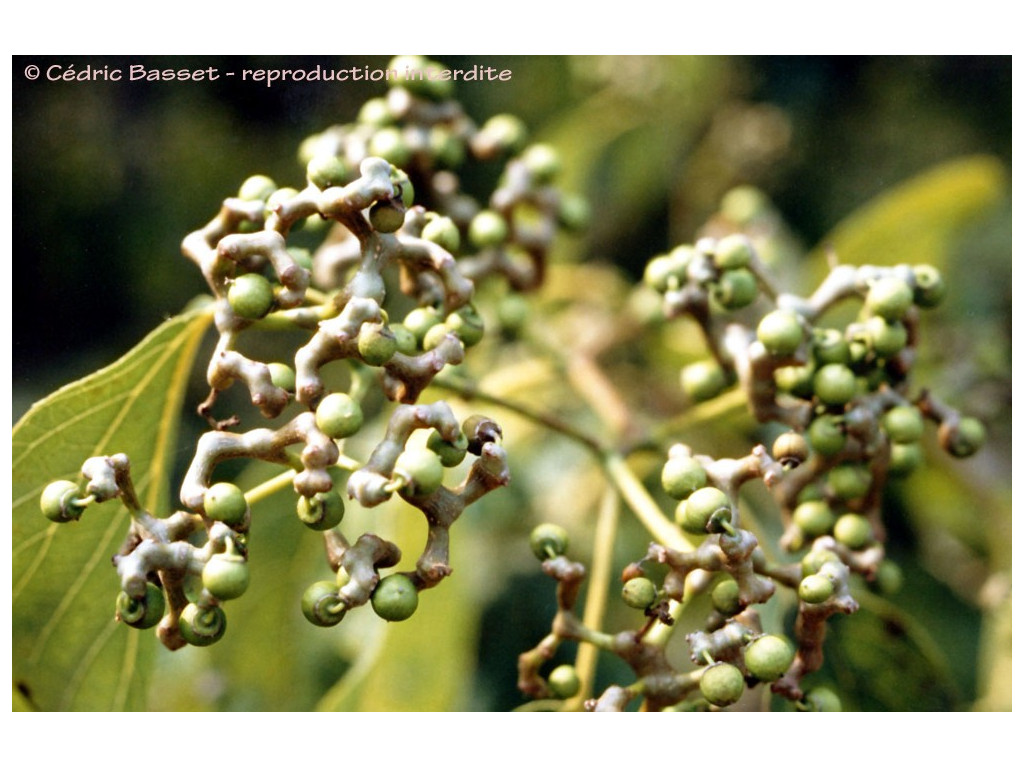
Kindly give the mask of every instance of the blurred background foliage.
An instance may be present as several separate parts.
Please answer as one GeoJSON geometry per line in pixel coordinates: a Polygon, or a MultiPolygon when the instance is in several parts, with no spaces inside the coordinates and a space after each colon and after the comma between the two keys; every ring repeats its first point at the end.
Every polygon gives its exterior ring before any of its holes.
{"type": "MultiPolygon", "coordinates": [[[[850,709],[1009,709],[1010,442],[1011,60],[1003,57],[435,57],[454,68],[480,64],[514,72],[508,83],[460,83],[456,93],[477,120],[511,111],[564,155],[561,187],[586,194],[594,213],[588,233],[560,241],[550,281],[531,303],[530,333],[566,348],[601,348],[599,363],[641,425],[656,424],[691,412],[678,388],[679,365],[703,355],[702,344],[685,322],[646,322],[626,345],[602,347],[602,338],[658,311],[636,284],[649,258],[695,236],[737,184],[757,186],[772,200],[767,253],[792,290],[805,293],[821,278],[829,245],[844,262],[933,261],[945,270],[953,287],[948,302],[925,318],[917,381],[987,423],[991,441],[978,456],[961,463],[932,450],[928,468],[890,487],[886,502],[890,552],[904,571],[904,587],[892,598],[865,593],[863,613],[830,621],[829,664],[819,678],[837,682],[850,709]]],[[[206,287],[180,253],[180,239],[209,220],[248,175],[265,172],[282,184],[301,185],[297,146],[307,135],[354,119],[363,101],[384,91],[375,83],[247,83],[225,78],[209,83],[53,82],[15,78],[13,93],[14,418],[52,390],[114,360],[206,287]]],[[[516,657],[545,635],[554,609],[553,584],[542,576],[525,543],[528,530],[541,519],[560,522],[573,532],[573,553],[585,562],[603,479],[580,446],[499,410],[516,483],[472,507],[452,532],[455,576],[425,596],[413,621],[386,626],[365,609],[332,631],[306,625],[296,606],[303,587],[326,574],[318,539],[294,523],[288,494],[264,503],[251,536],[267,548],[254,554],[251,593],[228,609],[232,629],[216,647],[154,653],[147,706],[159,709],[511,709],[523,703],[515,687],[516,657]]],[[[561,384],[556,363],[515,343],[469,356],[485,389],[545,408],[599,434],[604,427],[561,384]]],[[[115,58],[16,58],[14,72],[29,64],[218,68],[385,67],[389,57],[115,58]]],[[[695,417],[671,434],[707,454],[740,455],[772,434],[728,404],[710,418],[695,417]]],[[[423,533],[399,508],[361,512],[352,505],[345,522],[414,542],[423,533]]],[[[624,512],[615,548],[617,569],[643,552],[649,535],[624,512]]],[[[191,406],[204,397],[201,363],[184,411],[178,472],[192,458],[189,443],[202,427],[191,406]]],[[[483,197],[493,185],[496,168],[466,174],[465,185],[483,197]]],[[[598,685],[624,681],[625,668],[613,658],[598,666],[598,685]]],[[[612,599],[605,626],[626,629],[634,620],[612,599]]],[[[638,455],[634,469],[653,481],[662,458],[638,455]]],[[[239,468],[244,488],[266,477],[268,468],[239,468]]],[[[758,515],[770,505],[753,493],[750,505],[758,515]]]]}

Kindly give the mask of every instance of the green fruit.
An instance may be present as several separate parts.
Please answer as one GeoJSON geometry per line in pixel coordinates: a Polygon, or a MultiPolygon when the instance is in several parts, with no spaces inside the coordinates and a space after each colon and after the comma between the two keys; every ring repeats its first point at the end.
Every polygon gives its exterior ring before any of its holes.
{"type": "Polygon", "coordinates": [[[717,663],[706,668],[700,678],[700,692],[708,702],[716,706],[723,707],[728,706],[739,700],[746,688],[746,684],[742,673],[736,666],[726,663],[717,663]]]}
{"type": "Polygon", "coordinates": [[[313,583],[304,591],[301,601],[301,609],[303,614],[308,621],[316,626],[327,627],[336,625],[342,621],[347,610],[347,605],[340,597],[338,593],[339,588],[334,581],[323,580],[313,583]]]}
{"type": "Polygon", "coordinates": [[[444,322],[447,328],[459,338],[466,347],[472,347],[479,343],[483,338],[485,331],[483,319],[472,305],[468,305],[449,315],[444,322]]]}
{"type": "Polygon", "coordinates": [[[428,351],[434,349],[444,342],[451,332],[449,328],[446,324],[439,324],[429,329],[424,336],[422,343],[423,351],[428,351]]]}
{"type": "Polygon", "coordinates": [[[422,231],[422,238],[440,246],[450,253],[457,254],[461,243],[459,229],[451,218],[444,216],[437,216],[427,221],[422,231]]]}
{"type": "Polygon", "coordinates": [[[941,441],[944,447],[953,457],[962,458],[972,455],[980,449],[986,440],[986,430],[982,423],[977,419],[970,417],[961,418],[957,428],[948,431],[948,438],[941,441]]]}
{"type": "Polygon", "coordinates": [[[914,267],[914,286],[913,290],[914,302],[923,308],[932,308],[938,305],[944,297],[946,292],[946,284],[939,270],[930,265],[919,265],[914,267]]]}
{"type": "Polygon", "coordinates": [[[807,537],[813,539],[827,534],[831,531],[835,521],[835,516],[826,502],[819,500],[811,500],[799,504],[793,512],[793,522],[807,537]]]}
{"type": "Polygon", "coordinates": [[[643,577],[636,577],[627,581],[622,588],[622,597],[628,606],[641,610],[647,610],[657,599],[657,589],[652,581],[643,577]]]}
{"type": "Polygon", "coordinates": [[[239,487],[231,483],[222,482],[215,484],[205,491],[203,507],[206,515],[209,519],[223,522],[228,525],[234,527],[244,522],[248,511],[248,504],[243,493],[239,487]]]}
{"type": "Polygon", "coordinates": [[[581,686],[581,682],[575,667],[571,665],[565,664],[557,667],[553,670],[548,677],[548,687],[554,697],[561,699],[569,699],[576,695],[579,691],[581,686]]]}
{"type": "Polygon", "coordinates": [[[371,156],[380,157],[386,160],[394,166],[401,167],[408,165],[412,158],[412,152],[400,129],[396,127],[389,126],[379,129],[368,142],[368,151],[371,156]]]}
{"type": "Polygon", "coordinates": [[[885,413],[882,420],[883,428],[893,443],[915,443],[922,438],[924,430],[924,422],[920,411],[916,407],[908,406],[896,406],[885,413]]]}
{"type": "Polygon", "coordinates": [[[40,508],[45,517],[54,522],[63,523],[78,519],[84,511],[85,507],[72,503],[82,498],[78,484],[67,480],[59,480],[51,483],[46,486],[40,498],[40,508]]]}
{"type": "Polygon", "coordinates": [[[407,209],[413,206],[415,199],[415,191],[409,176],[403,169],[392,166],[390,177],[395,186],[396,193],[393,199],[396,203],[399,202],[407,209]]]}
{"type": "Polygon", "coordinates": [[[369,221],[374,230],[380,233],[390,234],[400,229],[405,221],[405,210],[402,206],[393,200],[378,200],[370,207],[369,216],[369,221]]]}
{"type": "Polygon", "coordinates": [[[542,523],[534,528],[530,535],[530,543],[531,549],[537,558],[542,561],[566,554],[569,541],[568,532],[560,526],[552,523],[542,523]]]}
{"type": "Polygon", "coordinates": [[[230,600],[241,596],[249,586],[249,568],[245,558],[236,554],[222,553],[213,555],[203,568],[202,577],[203,586],[212,595],[219,600],[230,600]]]}
{"type": "Polygon", "coordinates": [[[812,549],[801,561],[801,572],[803,577],[814,574],[819,572],[823,566],[829,563],[837,564],[841,562],[840,558],[835,552],[825,549],[812,549]]]}
{"type": "Polygon", "coordinates": [[[772,454],[775,459],[785,465],[792,466],[797,465],[806,460],[809,454],[809,447],[806,439],[803,435],[789,430],[779,435],[773,443],[772,454]]]}
{"type": "Polygon", "coordinates": [[[723,580],[716,584],[711,593],[711,599],[713,608],[724,616],[733,616],[743,611],[743,606],[740,600],[740,593],[738,581],[730,577],[723,580]]]}
{"type": "Polygon", "coordinates": [[[336,527],[343,520],[345,512],[344,502],[340,493],[335,488],[329,491],[317,493],[312,497],[301,496],[298,500],[296,510],[298,518],[308,527],[313,530],[324,531],[336,527]]]}
{"type": "Polygon", "coordinates": [[[251,201],[260,200],[266,202],[277,189],[275,182],[267,176],[263,175],[255,175],[246,179],[240,187],[237,197],[242,200],[251,201]]]}
{"type": "Polygon", "coordinates": [[[866,466],[859,464],[841,464],[831,469],[828,474],[828,484],[835,498],[845,501],[863,498],[871,488],[872,476],[870,471],[866,466]]]}
{"type": "Polygon", "coordinates": [[[229,287],[227,296],[229,305],[234,313],[239,317],[253,320],[262,318],[270,311],[274,303],[274,296],[273,289],[269,281],[260,274],[248,273],[236,277],[229,287]]]}
{"type": "Polygon", "coordinates": [[[308,181],[322,190],[332,187],[344,186],[347,180],[352,174],[351,170],[343,159],[334,155],[323,154],[313,157],[307,164],[306,172],[308,181]]]}
{"type": "Polygon", "coordinates": [[[798,590],[799,598],[806,603],[815,604],[819,604],[829,599],[834,593],[834,586],[830,579],[819,574],[811,574],[801,580],[798,590]]]}
{"type": "Polygon", "coordinates": [[[833,528],[833,536],[836,541],[853,550],[859,550],[865,548],[873,539],[873,533],[870,522],[864,516],[854,513],[848,513],[839,517],[833,528]]]}
{"type": "Polygon", "coordinates": [[[139,629],[151,628],[160,622],[164,614],[166,603],[163,590],[157,585],[147,581],[145,596],[141,599],[133,598],[123,591],[119,593],[116,602],[116,616],[118,620],[132,627],[139,629]]]}
{"type": "Polygon", "coordinates": [[[890,322],[894,322],[902,318],[913,302],[914,298],[913,291],[906,281],[897,277],[883,277],[871,282],[865,301],[865,308],[868,313],[879,316],[890,322]]]}
{"type": "Polygon", "coordinates": [[[681,375],[682,389],[687,396],[696,402],[700,402],[712,399],[722,393],[728,387],[728,380],[725,373],[717,363],[711,360],[694,362],[683,369],[681,375]]]}
{"type": "Polygon", "coordinates": [[[690,456],[679,455],[670,457],[664,466],[661,477],[662,485],[668,495],[677,500],[685,499],[696,490],[705,486],[707,482],[706,472],[700,462],[690,456]]]}
{"type": "Polygon", "coordinates": [[[750,673],[763,682],[771,682],[783,676],[789,668],[795,657],[795,651],[790,643],[786,638],[776,635],[763,635],[749,644],[744,652],[744,663],[750,673]]]}
{"type": "Polygon", "coordinates": [[[390,360],[398,349],[398,342],[396,337],[389,327],[380,323],[365,322],[361,325],[357,338],[357,347],[362,358],[368,365],[377,366],[383,365],[390,360]]]}
{"type": "Polygon", "coordinates": [[[896,594],[902,588],[903,582],[903,572],[899,565],[892,560],[886,559],[881,562],[876,571],[874,584],[883,594],[890,595],[896,594]]]}
{"type": "Polygon", "coordinates": [[[521,156],[522,160],[538,185],[543,185],[551,183],[561,170],[561,159],[557,151],[551,146],[547,144],[534,144],[527,148],[521,156]]]}
{"type": "Polygon", "coordinates": [[[494,210],[482,210],[472,220],[469,226],[468,234],[470,241],[475,247],[480,249],[498,246],[505,242],[508,235],[508,226],[503,216],[494,210]]]}
{"type": "Polygon", "coordinates": [[[695,252],[692,246],[679,246],[667,255],[660,255],[650,260],[645,268],[644,281],[648,286],[661,293],[677,289],[687,281],[687,270],[695,252]]]}
{"type": "Polygon", "coordinates": [[[814,363],[794,366],[784,366],[776,368],[773,373],[774,380],[777,388],[798,398],[810,399],[813,395],[813,380],[816,369],[814,363]]]}
{"type": "Polygon", "coordinates": [[[417,344],[422,344],[424,338],[428,330],[443,321],[439,311],[435,307],[425,306],[415,308],[408,312],[403,321],[403,325],[413,334],[416,340],[417,344]]]}
{"type": "Polygon", "coordinates": [[[417,350],[417,337],[404,324],[390,325],[391,330],[395,337],[397,345],[397,353],[405,355],[414,355],[417,350]]]}
{"type": "Polygon", "coordinates": [[[708,533],[707,527],[715,513],[723,512],[731,514],[732,507],[729,498],[724,492],[717,488],[709,486],[696,490],[677,508],[676,521],[684,531],[693,534],[704,534],[708,533]]]}
{"type": "Polygon", "coordinates": [[[371,596],[372,608],[376,614],[387,621],[403,621],[412,616],[418,606],[418,593],[412,580],[404,574],[397,573],[386,576],[379,581],[371,596]]]}
{"type": "Polygon", "coordinates": [[[843,712],[842,704],[837,694],[828,687],[819,686],[807,692],[803,700],[807,711],[816,712],[843,712]]]}
{"type": "Polygon", "coordinates": [[[574,194],[563,194],[560,199],[557,214],[558,223],[569,232],[582,232],[590,225],[592,218],[592,212],[590,204],[583,196],[574,194]]]}
{"type": "Polygon", "coordinates": [[[356,118],[358,122],[376,127],[382,127],[394,123],[394,118],[387,104],[387,100],[381,96],[367,100],[361,107],[356,118]]]}
{"type": "Polygon", "coordinates": [[[846,405],[856,394],[857,388],[856,377],[851,369],[841,364],[836,363],[825,365],[818,370],[814,378],[814,393],[822,403],[832,406],[846,405]]]}
{"type": "Polygon", "coordinates": [[[500,114],[492,117],[485,122],[480,131],[483,137],[493,142],[506,151],[511,152],[519,151],[526,143],[528,136],[528,131],[524,122],[518,117],[508,114],[500,114]]]}
{"type": "Polygon", "coordinates": [[[393,475],[403,480],[403,492],[411,496],[425,496],[433,493],[441,487],[444,469],[438,454],[426,448],[407,447],[398,458],[395,465],[393,475]]]}
{"type": "Polygon", "coordinates": [[[454,467],[462,462],[467,452],[469,443],[468,439],[464,433],[459,432],[457,438],[454,442],[445,440],[437,430],[433,430],[427,440],[427,448],[439,456],[441,463],[444,467],[454,467]]]}
{"type": "Polygon", "coordinates": [[[789,310],[774,310],[763,317],[757,328],[757,338],[771,355],[783,357],[791,355],[796,352],[803,340],[803,326],[797,314],[789,310]]]}
{"type": "Polygon", "coordinates": [[[295,392],[296,376],[294,370],[289,366],[282,363],[273,362],[268,364],[269,371],[272,384],[285,390],[291,392],[295,392]]]}
{"type": "Polygon", "coordinates": [[[889,358],[901,351],[907,345],[908,335],[906,328],[902,322],[896,321],[889,322],[880,316],[872,316],[866,323],[867,334],[871,347],[877,356],[883,358],[889,358]]]}
{"type": "Polygon", "coordinates": [[[771,210],[771,202],[767,195],[757,188],[747,185],[743,185],[729,190],[722,198],[720,207],[721,211],[726,218],[741,226],[749,223],[771,210]]]}
{"type": "Polygon", "coordinates": [[[924,455],[919,443],[896,443],[890,446],[890,460],[888,468],[889,477],[906,477],[924,463],[924,455]]]}
{"type": "Polygon", "coordinates": [[[361,428],[363,421],[363,414],[359,403],[345,393],[338,392],[327,395],[320,403],[316,410],[315,419],[318,429],[332,439],[340,439],[348,437],[356,433],[361,428]]]}
{"type": "Polygon", "coordinates": [[[428,137],[428,145],[437,167],[452,169],[459,167],[465,159],[465,147],[461,139],[449,128],[440,124],[431,127],[428,137]]]}
{"type": "Polygon", "coordinates": [[[226,616],[219,605],[204,609],[193,603],[189,603],[183,610],[179,618],[179,629],[183,638],[191,645],[198,646],[208,646],[222,638],[226,630],[226,616]]]}
{"type": "Polygon", "coordinates": [[[850,348],[842,333],[835,329],[828,328],[824,329],[815,329],[812,340],[812,349],[815,360],[819,366],[835,363],[847,365],[851,362],[850,348]]]}
{"type": "Polygon", "coordinates": [[[842,428],[841,420],[828,416],[820,416],[812,421],[807,430],[807,436],[812,450],[824,456],[832,456],[839,453],[846,444],[846,436],[842,428]]]}
{"type": "Polygon", "coordinates": [[[735,233],[727,236],[718,241],[715,247],[713,258],[715,265],[722,270],[734,270],[747,267],[750,263],[754,254],[753,246],[747,236],[739,233],[735,233]]]}
{"type": "Polygon", "coordinates": [[[714,298],[727,310],[736,310],[750,305],[758,296],[759,288],[756,278],[750,270],[743,268],[736,268],[725,272],[719,277],[714,286],[713,293],[714,298]]]}

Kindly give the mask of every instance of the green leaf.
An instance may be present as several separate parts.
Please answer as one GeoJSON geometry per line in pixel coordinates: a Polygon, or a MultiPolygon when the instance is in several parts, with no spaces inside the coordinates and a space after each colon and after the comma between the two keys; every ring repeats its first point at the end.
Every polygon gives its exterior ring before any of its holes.
{"type": "MultiPolygon", "coordinates": [[[[942,268],[951,249],[952,240],[972,221],[991,210],[1007,189],[1007,173],[1002,163],[990,156],[972,156],[943,163],[880,195],[842,221],[824,240],[817,250],[817,256],[826,249],[835,253],[842,263],[884,265],[929,263],[942,268]]],[[[828,269],[823,258],[809,260],[818,269],[814,279],[820,280],[828,269]]]]}
{"type": "Polygon", "coordinates": [[[14,427],[12,439],[13,553],[12,647],[14,688],[19,707],[46,710],[114,710],[146,708],[145,667],[156,637],[121,626],[113,619],[118,583],[110,563],[128,529],[128,513],[117,501],[88,507],[80,521],[61,525],[48,521],[39,510],[39,496],[46,485],[56,479],[79,479],[82,462],[93,456],[125,453],[130,457],[135,488],[145,507],[159,515],[169,511],[168,476],[173,457],[183,397],[198,345],[213,315],[209,310],[195,309],[166,321],[126,355],[108,367],[64,387],[33,406],[14,427]]]}

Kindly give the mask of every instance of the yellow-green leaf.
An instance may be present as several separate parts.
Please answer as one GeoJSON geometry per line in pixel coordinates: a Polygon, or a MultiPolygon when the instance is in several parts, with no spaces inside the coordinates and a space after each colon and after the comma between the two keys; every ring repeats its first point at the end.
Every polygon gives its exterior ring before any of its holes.
{"type": "MultiPolygon", "coordinates": [[[[882,194],[843,220],[824,240],[817,253],[827,249],[834,252],[843,263],[883,265],[929,263],[941,268],[950,249],[950,243],[969,223],[988,211],[1007,190],[1007,173],[1001,162],[990,156],[972,156],[943,163],[882,194]]],[[[820,280],[826,270],[825,261],[819,258],[808,261],[820,271],[815,277],[820,280]]]]}
{"type": "Polygon", "coordinates": [[[145,708],[146,696],[143,674],[148,650],[156,645],[155,636],[118,625],[113,616],[118,583],[110,563],[128,530],[128,512],[116,501],[88,507],[80,521],[61,525],[48,521],[39,510],[39,496],[47,484],[56,479],[79,480],[81,463],[94,455],[128,454],[136,489],[145,507],[157,514],[165,514],[169,507],[168,474],[172,463],[183,396],[199,342],[213,315],[206,309],[196,309],[166,321],[126,355],[108,367],[64,387],[34,405],[15,426],[12,434],[13,558],[12,652],[14,692],[20,707],[47,710],[117,710],[145,708]]]}

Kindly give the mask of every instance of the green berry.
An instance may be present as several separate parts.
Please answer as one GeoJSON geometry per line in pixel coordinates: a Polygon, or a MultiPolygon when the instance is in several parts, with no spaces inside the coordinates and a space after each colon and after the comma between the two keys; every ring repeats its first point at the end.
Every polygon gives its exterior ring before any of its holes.
{"type": "Polygon", "coordinates": [[[209,519],[219,521],[233,527],[242,524],[246,518],[249,507],[243,492],[238,486],[231,483],[221,482],[209,487],[205,493],[203,506],[206,515],[209,519]]]}
{"type": "Polygon", "coordinates": [[[882,420],[882,426],[891,441],[900,444],[915,443],[922,438],[924,430],[924,422],[920,411],[915,407],[907,405],[905,406],[896,406],[885,413],[882,420]]]}
{"type": "Polygon", "coordinates": [[[311,255],[309,249],[297,247],[289,247],[287,250],[288,255],[294,260],[296,264],[308,271],[312,269],[313,264],[311,255]]]}
{"type": "Polygon", "coordinates": [[[379,129],[368,142],[368,151],[371,156],[380,157],[397,167],[404,167],[411,161],[412,152],[400,129],[390,126],[379,129]]]}
{"type": "Polygon", "coordinates": [[[726,271],[720,276],[714,286],[713,293],[714,298],[727,310],[736,310],[748,306],[757,298],[759,287],[754,274],[746,268],[739,268],[726,271]]]}
{"type": "Polygon", "coordinates": [[[676,521],[686,532],[693,534],[708,534],[707,526],[716,513],[724,512],[730,514],[732,509],[728,496],[718,488],[708,486],[695,491],[677,508],[676,521]]]}
{"type": "Polygon", "coordinates": [[[521,158],[524,163],[538,185],[543,185],[551,183],[561,170],[561,160],[559,155],[553,147],[547,144],[533,144],[525,150],[521,158]]]}
{"type": "Polygon", "coordinates": [[[892,595],[900,591],[903,584],[903,572],[899,565],[892,560],[886,559],[881,562],[876,571],[874,584],[883,594],[892,595]]]}
{"type": "Polygon", "coordinates": [[[393,473],[396,478],[400,478],[404,481],[403,492],[411,496],[425,496],[433,493],[441,487],[444,469],[438,454],[426,448],[407,447],[397,459],[393,473]]]}
{"type": "Polygon", "coordinates": [[[906,477],[924,463],[924,455],[919,443],[894,443],[890,448],[890,460],[888,468],[889,477],[906,477]]]}
{"type": "Polygon", "coordinates": [[[812,350],[816,363],[821,366],[832,363],[837,363],[847,365],[851,362],[850,348],[842,333],[836,329],[826,328],[824,329],[815,329],[812,338],[812,350]]]}
{"type": "Polygon", "coordinates": [[[803,326],[797,314],[789,310],[774,310],[763,317],[757,328],[757,338],[771,355],[782,357],[789,356],[796,352],[803,340],[803,326]]]}
{"type": "Polygon", "coordinates": [[[793,512],[793,523],[809,538],[816,538],[827,534],[831,531],[835,521],[835,516],[826,502],[819,500],[811,500],[799,504],[793,512]]]}
{"type": "Polygon", "coordinates": [[[269,281],[260,274],[248,273],[236,277],[229,287],[227,296],[229,304],[234,314],[242,318],[255,320],[263,317],[272,309],[274,302],[274,296],[273,289],[269,281]]]}
{"type": "Polygon", "coordinates": [[[741,612],[744,607],[741,603],[739,585],[736,580],[730,577],[724,579],[715,585],[711,593],[711,599],[713,608],[724,616],[733,616],[741,612]]]}
{"type": "Polygon", "coordinates": [[[443,321],[439,311],[433,307],[426,306],[415,308],[408,313],[403,321],[403,325],[412,332],[415,337],[418,344],[422,344],[424,338],[428,330],[443,321]]]}
{"type": "Polygon", "coordinates": [[[465,434],[460,431],[454,442],[445,440],[437,430],[433,430],[427,440],[427,448],[438,455],[444,467],[454,467],[462,462],[468,450],[469,441],[465,434]]]}
{"type": "Polygon", "coordinates": [[[933,308],[941,302],[946,293],[946,284],[939,270],[930,265],[919,265],[914,267],[914,286],[913,290],[914,302],[923,308],[933,308]]]}
{"type": "Polygon", "coordinates": [[[78,519],[84,511],[85,507],[73,503],[80,499],[81,495],[78,484],[67,480],[59,480],[51,483],[46,486],[40,498],[40,507],[43,514],[53,522],[63,523],[78,519]]]}
{"type": "Polygon", "coordinates": [[[268,364],[271,381],[273,385],[290,392],[294,392],[296,384],[296,376],[294,370],[289,366],[284,363],[273,362],[268,364]]]}
{"type": "Polygon", "coordinates": [[[801,561],[801,572],[803,577],[818,573],[822,567],[829,563],[837,564],[841,562],[840,558],[835,552],[825,549],[812,549],[801,561]]]}
{"type": "Polygon", "coordinates": [[[700,678],[700,692],[708,702],[716,706],[723,707],[728,706],[739,700],[746,688],[746,684],[742,673],[736,666],[726,663],[717,663],[706,668],[700,678]]]}
{"type": "Polygon", "coordinates": [[[729,190],[722,198],[720,207],[721,211],[726,218],[741,226],[747,224],[771,210],[771,202],[767,195],[757,188],[747,185],[743,185],[729,190]]]}
{"type": "Polygon", "coordinates": [[[418,593],[412,580],[404,574],[397,573],[386,576],[379,581],[371,596],[372,608],[376,614],[387,621],[403,621],[412,616],[418,606],[418,593]]]}
{"type": "Polygon", "coordinates": [[[944,429],[940,434],[940,439],[944,448],[954,457],[962,458],[972,455],[980,449],[986,440],[986,431],[984,426],[978,419],[970,417],[960,419],[956,428],[950,430],[944,429]]]}
{"type": "Polygon", "coordinates": [[[739,233],[735,233],[727,236],[718,241],[715,247],[713,257],[715,265],[722,270],[734,270],[747,267],[750,263],[754,254],[753,246],[747,236],[739,233]]]}
{"type": "Polygon", "coordinates": [[[640,610],[645,610],[655,603],[657,596],[657,589],[652,581],[644,577],[636,577],[627,581],[622,588],[622,597],[628,606],[640,610]]]}
{"type": "Polygon", "coordinates": [[[460,245],[460,234],[458,228],[450,217],[438,216],[427,221],[422,231],[422,238],[440,246],[450,253],[454,254],[458,253],[460,245]]]}
{"type": "Polygon", "coordinates": [[[548,677],[548,687],[554,697],[561,699],[569,699],[576,695],[579,691],[581,686],[581,682],[575,667],[571,665],[565,664],[557,667],[553,670],[548,677]]]}
{"type": "Polygon", "coordinates": [[[834,595],[834,586],[830,579],[819,574],[811,574],[801,580],[798,590],[799,598],[806,603],[817,604],[824,602],[834,595]]]}
{"type": "Polygon", "coordinates": [[[398,193],[393,199],[397,202],[399,202],[407,209],[411,207],[414,203],[415,197],[415,191],[410,178],[406,172],[400,168],[392,167],[390,177],[394,184],[398,193]]]}
{"type": "Polygon", "coordinates": [[[219,600],[228,600],[237,598],[245,592],[249,584],[249,568],[244,557],[237,554],[221,553],[212,556],[203,568],[202,577],[203,586],[212,595],[219,600]]]}
{"type": "Polygon", "coordinates": [[[837,694],[828,687],[819,686],[807,692],[803,700],[807,711],[816,712],[843,712],[842,704],[837,694]]]}
{"type": "Polygon", "coordinates": [[[417,339],[414,333],[407,328],[404,324],[390,325],[391,330],[395,337],[397,345],[397,353],[405,355],[414,355],[417,350],[417,339]]]}
{"type": "Polygon", "coordinates": [[[832,406],[846,405],[856,394],[857,388],[856,377],[851,369],[842,364],[835,363],[825,365],[818,370],[814,378],[814,393],[822,403],[832,406]]]}
{"type": "Polygon", "coordinates": [[[902,322],[896,321],[889,322],[880,316],[872,316],[866,323],[867,336],[872,349],[878,357],[887,358],[894,356],[906,346],[908,339],[908,334],[906,328],[902,322]]]}
{"type": "Polygon", "coordinates": [[[483,124],[481,132],[484,138],[496,144],[504,150],[510,152],[519,151],[526,143],[528,135],[527,127],[520,118],[510,114],[500,114],[492,117],[483,124]]]}
{"type": "Polygon", "coordinates": [[[845,501],[863,498],[869,492],[872,481],[871,471],[863,464],[840,464],[828,472],[828,484],[835,498],[845,501]]]}
{"type": "Polygon", "coordinates": [[[869,314],[880,316],[891,323],[901,319],[913,302],[914,298],[913,291],[906,281],[898,277],[881,277],[871,283],[865,300],[865,308],[869,314]]]}
{"type": "Polygon", "coordinates": [[[846,444],[846,436],[842,428],[842,421],[830,416],[820,416],[812,421],[807,430],[807,436],[812,450],[823,456],[832,456],[840,452],[846,444]]]}
{"type": "Polygon", "coordinates": [[[340,597],[338,593],[339,588],[335,582],[326,580],[313,583],[304,591],[301,601],[301,609],[303,614],[308,621],[317,626],[325,627],[337,625],[344,617],[348,606],[340,597]]]}
{"type": "Polygon", "coordinates": [[[711,360],[694,362],[682,369],[681,382],[684,393],[695,402],[702,402],[718,396],[728,387],[728,380],[726,374],[718,364],[711,360]]]}
{"type": "Polygon", "coordinates": [[[345,509],[344,502],[339,492],[335,488],[328,491],[318,493],[311,497],[302,496],[298,499],[296,511],[298,517],[305,525],[313,530],[324,531],[335,527],[344,519],[345,509]]]}
{"type": "Polygon", "coordinates": [[[275,182],[267,176],[263,175],[255,175],[246,179],[240,187],[237,197],[242,200],[251,201],[260,200],[266,202],[277,189],[275,182]]]}
{"type": "Polygon", "coordinates": [[[789,668],[795,657],[795,651],[790,643],[786,638],[776,635],[763,635],[749,644],[744,652],[744,663],[748,671],[763,682],[770,682],[782,677],[789,668]]]}
{"type": "Polygon", "coordinates": [[[222,638],[226,630],[226,616],[220,606],[215,606],[204,609],[193,603],[189,603],[183,610],[179,618],[179,629],[183,638],[191,645],[198,646],[208,646],[222,638]]]}
{"type": "Polygon", "coordinates": [[[133,598],[123,591],[119,593],[116,602],[116,616],[118,620],[129,626],[139,629],[148,629],[159,623],[164,614],[166,603],[163,590],[157,585],[147,581],[145,597],[139,599],[133,598]]]}
{"type": "Polygon", "coordinates": [[[461,139],[449,128],[438,123],[431,128],[428,137],[428,145],[432,156],[439,167],[452,169],[459,167],[465,159],[465,147],[461,139]]]}
{"type": "Polygon", "coordinates": [[[873,539],[873,534],[870,522],[864,516],[854,513],[848,513],[839,517],[833,528],[833,536],[838,542],[851,549],[858,550],[865,548],[873,539]]]}
{"type": "Polygon", "coordinates": [[[809,454],[809,447],[806,438],[800,434],[790,430],[779,435],[773,443],[772,454],[775,459],[787,466],[795,466],[806,460],[809,454]]]}
{"type": "Polygon", "coordinates": [[[347,394],[338,392],[327,395],[320,403],[316,410],[315,419],[318,429],[332,439],[340,439],[348,437],[356,433],[361,428],[363,421],[363,414],[359,403],[347,394]]]}
{"type": "Polygon", "coordinates": [[[647,263],[644,274],[644,282],[651,288],[661,293],[679,288],[686,280],[686,274],[687,264],[669,255],[661,255],[653,258],[647,263]]]}
{"type": "Polygon", "coordinates": [[[542,561],[566,554],[569,541],[568,532],[561,526],[551,523],[542,523],[534,528],[530,535],[530,547],[536,557],[542,561]]]}
{"type": "Polygon", "coordinates": [[[385,98],[381,97],[376,97],[366,101],[360,109],[357,116],[357,122],[377,127],[382,127],[394,123],[394,118],[390,111],[385,98]]]}
{"type": "Polygon", "coordinates": [[[508,235],[508,226],[503,216],[494,210],[482,210],[472,220],[469,226],[468,234],[470,241],[475,247],[480,249],[498,246],[505,242],[508,235]]]}
{"type": "Polygon", "coordinates": [[[582,232],[589,226],[592,219],[592,212],[589,202],[582,195],[568,194],[563,194],[560,199],[557,214],[558,223],[567,230],[571,232],[582,232]]]}
{"type": "Polygon", "coordinates": [[[447,328],[459,338],[467,348],[474,346],[483,339],[485,329],[483,319],[472,305],[468,305],[449,315],[444,322],[447,328]]]}
{"type": "Polygon", "coordinates": [[[700,462],[690,456],[678,455],[670,457],[664,466],[661,477],[662,485],[668,495],[677,500],[685,499],[696,490],[705,486],[707,482],[706,472],[700,462]]]}
{"type": "Polygon", "coordinates": [[[369,208],[369,222],[376,232],[388,234],[395,232],[403,225],[405,218],[405,209],[394,200],[378,200],[369,208]]]}
{"type": "Polygon", "coordinates": [[[344,186],[352,171],[343,159],[334,155],[321,154],[312,158],[307,165],[306,172],[308,181],[322,190],[332,187],[344,186]]]}
{"type": "Polygon", "coordinates": [[[792,366],[782,366],[775,369],[773,375],[776,386],[779,390],[800,398],[809,399],[813,396],[813,380],[816,369],[814,363],[792,366]]]}
{"type": "Polygon", "coordinates": [[[390,360],[398,349],[398,342],[394,334],[389,327],[380,323],[372,323],[366,322],[361,325],[357,338],[357,347],[362,358],[368,365],[377,366],[383,365],[390,360]]]}

